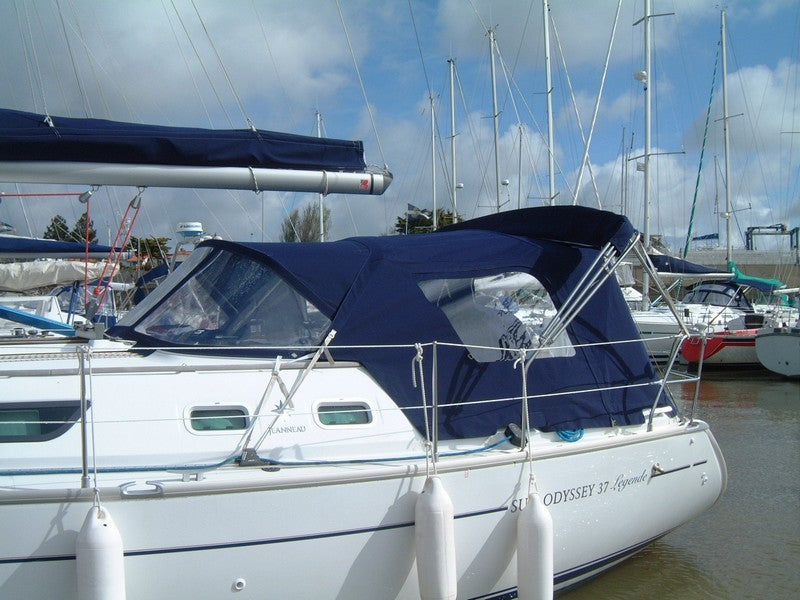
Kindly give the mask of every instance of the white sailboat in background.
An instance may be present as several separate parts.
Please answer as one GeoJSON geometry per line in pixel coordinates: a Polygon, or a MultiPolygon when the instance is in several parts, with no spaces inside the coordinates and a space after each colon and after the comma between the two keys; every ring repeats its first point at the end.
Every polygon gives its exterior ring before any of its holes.
{"type": "MultiPolygon", "coordinates": [[[[632,309],[632,314],[647,344],[652,357],[657,361],[669,360],[677,351],[681,350],[681,359],[696,364],[702,354],[707,360],[716,355],[709,363],[758,364],[754,350],[754,335],[756,329],[766,323],[780,324],[797,317],[797,309],[775,305],[754,305],[743,295],[749,284],[758,285],[754,277],[749,280],[734,270],[724,273],[683,261],[666,257],[655,257],[670,265],[671,277],[678,277],[683,281],[693,280],[698,281],[675,306],[683,323],[677,323],[667,307],[651,306],[649,300],[649,280],[647,274],[643,274],[643,307],[632,309]],[[684,339],[681,334],[685,327],[694,334],[690,339],[684,339]],[[704,340],[709,337],[715,338],[707,345],[704,340]]],[[[728,269],[735,269],[731,260],[731,226],[732,212],[729,182],[729,149],[726,48],[725,43],[725,11],[721,11],[723,120],[725,156],[725,184],[728,269]]],[[[644,159],[645,193],[645,220],[644,235],[648,238],[649,190],[650,87],[647,82],[649,75],[649,0],[645,0],[645,44],[646,66],[644,71],[637,75],[645,84],[645,123],[646,127],[644,159]]],[[[770,281],[771,290],[782,283],[770,281]]]]}
{"type": "Polygon", "coordinates": [[[732,259],[732,226],[733,212],[730,187],[730,140],[728,123],[727,53],[726,12],[722,9],[720,24],[721,53],[722,57],[722,84],[724,151],[724,176],[726,235],[726,262],[733,273],[730,303],[747,303],[739,307],[743,313],[735,319],[715,319],[703,327],[701,323],[697,334],[682,342],[681,351],[682,359],[693,365],[704,364],[723,367],[762,366],[756,350],[756,338],[762,327],[780,327],[788,322],[797,322],[799,309],[778,304],[763,304],[757,309],[744,299],[744,291],[750,286],[764,286],[764,290],[776,295],[781,294],[781,287],[786,287],[780,282],[748,278],[739,273],[732,259]]]}
{"type": "Polygon", "coordinates": [[[762,366],[772,372],[787,377],[795,378],[800,377],[800,321],[789,325],[781,327],[769,327],[759,330],[755,337],[755,349],[757,357],[762,366]]]}

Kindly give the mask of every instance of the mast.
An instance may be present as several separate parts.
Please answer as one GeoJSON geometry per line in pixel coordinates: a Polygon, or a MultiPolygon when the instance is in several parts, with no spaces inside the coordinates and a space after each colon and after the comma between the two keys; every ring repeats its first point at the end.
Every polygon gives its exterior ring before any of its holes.
{"type": "Polygon", "coordinates": [[[724,159],[724,174],[725,180],[724,185],[726,206],[724,216],[726,220],[726,263],[732,262],[732,241],[731,237],[732,229],[732,216],[729,177],[730,169],[729,146],[728,111],[727,78],[726,37],[726,10],[721,10],[721,38],[722,72],[723,108],[724,159]]]}
{"type": "Polygon", "coordinates": [[[456,152],[455,105],[454,84],[455,66],[455,58],[448,59],[449,69],[450,97],[450,107],[451,141],[450,147],[451,155],[451,196],[453,212],[453,223],[457,222],[457,195],[456,162],[456,152]]]}
{"type": "Polygon", "coordinates": [[[551,206],[555,204],[554,169],[554,150],[552,108],[552,86],[550,56],[549,17],[549,5],[548,0],[543,0],[544,53],[546,78],[547,125],[547,129],[548,173],[549,177],[548,199],[551,206]]]}
{"type": "Polygon", "coordinates": [[[436,170],[435,127],[435,107],[433,94],[431,94],[429,98],[430,102],[431,118],[431,146],[432,150],[431,154],[432,174],[432,191],[433,219],[432,224],[434,232],[438,226],[437,213],[436,190],[436,170]]]}
{"type": "MultiPolygon", "coordinates": [[[[319,196],[319,242],[325,242],[324,233],[324,194],[320,193],[319,196]]],[[[317,136],[322,139],[322,121],[320,112],[316,110],[317,132],[317,136]]],[[[262,236],[263,234],[263,222],[262,224],[262,236]]]]}
{"type": "Polygon", "coordinates": [[[524,132],[523,125],[520,123],[518,127],[519,133],[518,163],[518,197],[517,208],[520,209],[521,207],[522,173],[522,162],[523,142],[523,138],[524,132]]]}
{"type": "MultiPolygon", "coordinates": [[[[644,170],[644,203],[643,216],[644,222],[643,227],[644,249],[647,254],[650,250],[650,165],[651,143],[651,88],[649,79],[651,75],[651,9],[650,0],[645,0],[644,31],[645,63],[644,75],[645,109],[644,170]]],[[[650,279],[646,270],[643,274],[643,306],[645,310],[649,309],[649,295],[650,279]]]]}
{"type": "Polygon", "coordinates": [[[496,180],[496,209],[498,213],[500,212],[501,200],[499,166],[499,143],[498,120],[499,116],[497,102],[496,80],[495,69],[495,36],[494,29],[490,28],[488,31],[490,46],[490,59],[492,88],[493,110],[494,138],[494,153],[496,180]]]}

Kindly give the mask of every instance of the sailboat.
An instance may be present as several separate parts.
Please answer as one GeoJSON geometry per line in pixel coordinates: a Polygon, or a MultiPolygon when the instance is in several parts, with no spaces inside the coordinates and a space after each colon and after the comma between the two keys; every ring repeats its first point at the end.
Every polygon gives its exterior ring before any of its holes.
{"type": "MultiPolygon", "coordinates": [[[[240,591],[252,596],[369,598],[546,597],[610,568],[711,507],[726,489],[726,462],[707,424],[683,413],[669,393],[668,380],[654,372],[612,271],[621,260],[636,255],[653,273],[638,234],[624,216],[571,205],[493,214],[415,236],[362,237],[323,243],[273,244],[207,240],[103,338],[0,347],[0,523],[0,593],[7,597],[216,599],[240,591]]],[[[328,165],[311,178],[354,182],[361,193],[374,193],[389,182],[386,175],[340,173],[328,165]]],[[[80,177],[56,160],[55,170],[85,182],[142,181],[119,170],[76,165],[80,177]]],[[[20,162],[22,178],[51,179],[31,156],[20,162]]],[[[14,168],[7,151],[0,168],[6,177],[14,168]]],[[[144,167],[150,177],[173,169],[144,167]]],[[[55,138],[49,126],[36,123],[45,136],[55,138]]]]}
{"type": "Polygon", "coordinates": [[[793,325],[774,328],[764,328],[758,331],[755,337],[755,350],[759,361],[763,367],[774,373],[787,377],[796,378],[800,377],[800,322],[793,325]]]}
{"type": "MultiPolygon", "coordinates": [[[[67,259],[106,258],[112,249],[108,246],[0,234],[0,259],[13,261],[0,264],[0,340],[6,341],[10,337],[16,340],[32,336],[75,335],[74,324],[87,322],[82,316],[76,319],[75,308],[70,306],[71,293],[60,294],[63,287],[82,287],[86,281],[94,281],[104,273],[105,264],[82,262],[67,259]]],[[[112,295],[101,314],[111,319],[115,318],[116,310],[112,295]]]]}
{"type": "MultiPolygon", "coordinates": [[[[756,287],[772,293],[784,284],[776,280],[763,280],[742,276],[731,260],[731,218],[732,214],[729,183],[729,148],[727,96],[727,66],[725,46],[725,12],[722,11],[721,21],[723,80],[723,119],[725,150],[725,185],[727,228],[727,271],[723,272],[679,259],[661,256],[651,258],[673,277],[678,276],[681,281],[697,281],[676,305],[682,321],[677,323],[668,308],[650,305],[648,294],[648,275],[644,275],[644,307],[633,309],[633,316],[654,361],[669,361],[679,351],[681,361],[696,364],[704,358],[711,364],[726,365],[758,365],[754,347],[756,330],[765,324],[778,323],[792,318],[793,310],[774,306],[754,305],[744,296],[747,287],[756,287]],[[687,330],[691,336],[683,335],[687,330]]],[[[649,86],[646,87],[645,119],[646,123],[645,162],[645,236],[648,229],[648,200],[649,114],[649,86]]],[[[649,2],[645,1],[646,54],[649,58],[647,27],[649,22],[649,2]]],[[[639,75],[646,84],[648,70],[639,75]]]]}
{"type": "Polygon", "coordinates": [[[721,13],[721,50],[722,58],[724,154],[727,237],[727,264],[732,273],[732,277],[728,284],[732,293],[739,303],[746,302],[742,309],[741,318],[733,319],[715,327],[705,327],[697,334],[683,341],[681,347],[681,358],[694,366],[702,363],[722,367],[761,366],[756,350],[756,337],[762,327],[780,325],[786,319],[796,320],[796,309],[775,307],[770,305],[764,306],[757,312],[744,297],[744,290],[748,287],[756,287],[767,293],[777,293],[784,284],[777,280],[765,280],[744,276],[736,267],[732,260],[732,210],[730,194],[730,173],[727,88],[726,13],[723,9],[721,13]]]}

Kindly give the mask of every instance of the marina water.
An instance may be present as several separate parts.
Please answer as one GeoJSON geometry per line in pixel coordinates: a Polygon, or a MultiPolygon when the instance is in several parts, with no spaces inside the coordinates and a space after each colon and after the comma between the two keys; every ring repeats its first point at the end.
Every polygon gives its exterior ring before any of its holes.
{"type": "MultiPolygon", "coordinates": [[[[722,599],[741,600],[798,598],[800,593],[800,382],[783,379],[762,371],[744,372],[704,372],[695,416],[709,422],[726,459],[729,478],[727,490],[718,504],[696,519],[667,535],[631,559],[601,576],[560,596],[565,600],[657,598],[667,600],[722,599]]],[[[689,412],[696,387],[693,382],[672,387],[677,399],[689,412]]]]}

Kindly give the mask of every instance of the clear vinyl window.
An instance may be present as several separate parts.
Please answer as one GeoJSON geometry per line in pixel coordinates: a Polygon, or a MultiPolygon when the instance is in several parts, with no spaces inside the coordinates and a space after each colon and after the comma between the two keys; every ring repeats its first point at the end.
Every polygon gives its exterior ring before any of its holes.
{"type": "MultiPolygon", "coordinates": [[[[540,347],[542,337],[556,314],[555,305],[546,290],[536,278],[526,272],[507,272],[489,276],[469,278],[425,280],[418,284],[428,300],[443,312],[475,360],[483,363],[516,359],[516,354],[513,350],[522,348],[535,349],[540,347]]],[[[566,332],[562,332],[538,357],[572,356],[576,353],[566,332]]]]}
{"type": "Polygon", "coordinates": [[[160,298],[158,303],[133,327],[136,332],[170,344],[228,347],[260,346],[265,347],[302,347],[320,345],[330,326],[330,320],[267,265],[249,257],[221,250],[210,256],[185,279],[160,298]]]}

